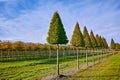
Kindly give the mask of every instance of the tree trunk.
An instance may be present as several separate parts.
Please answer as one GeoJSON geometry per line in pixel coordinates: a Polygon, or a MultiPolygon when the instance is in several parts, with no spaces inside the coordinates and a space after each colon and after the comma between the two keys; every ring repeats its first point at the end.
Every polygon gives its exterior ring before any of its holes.
{"type": "Polygon", "coordinates": [[[79,58],[78,51],[78,47],[77,49],[77,70],[79,70],[79,58]]]}
{"type": "Polygon", "coordinates": [[[51,60],[51,54],[52,52],[50,48],[49,55],[49,63],[51,60]]]}
{"type": "Polygon", "coordinates": [[[98,50],[98,58],[100,64],[100,52],[98,50]]]}
{"type": "Polygon", "coordinates": [[[57,75],[59,75],[59,44],[57,44],[57,75]]]}
{"type": "Polygon", "coordinates": [[[95,65],[94,53],[94,48],[92,52],[93,58],[93,65],[95,65]]]}
{"type": "Polygon", "coordinates": [[[86,49],[86,64],[88,67],[88,54],[86,49]]]}

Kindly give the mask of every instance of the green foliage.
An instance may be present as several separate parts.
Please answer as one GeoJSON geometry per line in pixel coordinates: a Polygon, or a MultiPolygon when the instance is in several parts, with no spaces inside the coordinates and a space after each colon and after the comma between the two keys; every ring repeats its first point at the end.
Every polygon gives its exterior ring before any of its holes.
{"type": "Polygon", "coordinates": [[[79,26],[78,22],[77,22],[74,29],[70,43],[72,46],[79,47],[77,46],[81,47],[84,47],[85,46],[84,39],[79,26]]]}
{"type": "Polygon", "coordinates": [[[112,37],[111,41],[110,46],[111,49],[115,49],[116,46],[114,41],[112,37]]]}
{"type": "Polygon", "coordinates": [[[116,43],[116,49],[120,49],[120,44],[118,43],[116,43]]]}
{"type": "Polygon", "coordinates": [[[106,40],[103,36],[102,38],[102,48],[108,48],[108,45],[106,40]]]}
{"type": "Polygon", "coordinates": [[[102,47],[101,40],[101,35],[100,37],[97,33],[96,38],[96,40],[98,44],[98,48],[101,48],[102,47]]]}
{"type": "Polygon", "coordinates": [[[98,48],[108,48],[108,46],[107,42],[105,38],[100,36],[97,34],[96,37],[96,39],[98,43],[98,48]]]}
{"type": "Polygon", "coordinates": [[[98,46],[97,41],[92,30],[91,30],[90,34],[90,38],[92,43],[93,48],[96,48],[98,46]]]}
{"type": "Polygon", "coordinates": [[[50,26],[47,39],[47,42],[51,44],[67,44],[68,42],[68,41],[65,30],[64,29],[62,22],[58,13],[59,12],[55,12],[51,20],[50,26]]]}
{"type": "Polygon", "coordinates": [[[90,37],[87,30],[86,26],[85,26],[83,31],[83,35],[85,43],[85,47],[88,48],[92,48],[92,45],[90,37]]]}

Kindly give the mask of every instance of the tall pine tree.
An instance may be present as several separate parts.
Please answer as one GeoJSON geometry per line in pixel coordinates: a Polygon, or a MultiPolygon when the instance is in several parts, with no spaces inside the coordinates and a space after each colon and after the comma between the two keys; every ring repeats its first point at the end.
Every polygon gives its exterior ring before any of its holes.
{"type": "Polygon", "coordinates": [[[70,43],[72,46],[79,47],[84,47],[85,46],[84,39],[79,26],[78,22],[77,22],[74,29],[70,43]]]}
{"type": "Polygon", "coordinates": [[[96,39],[92,30],[91,30],[90,34],[90,38],[92,43],[93,48],[96,48],[98,45],[96,39]]]}
{"type": "Polygon", "coordinates": [[[57,75],[61,75],[59,73],[59,44],[67,44],[68,42],[68,41],[65,30],[64,29],[62,22],[58,13],[59,12],[55,12],[51,20],[50,27],[48,33],[47,42],[50,44],[57,44],[57,75]]]}
{"type": "Polygon", "coordinates": [[[90,37],[86,27],[85,25],[83,32],[83,35],[85,43],[85,47],[88,48],[92,48],[92,45],[90,37]]]}

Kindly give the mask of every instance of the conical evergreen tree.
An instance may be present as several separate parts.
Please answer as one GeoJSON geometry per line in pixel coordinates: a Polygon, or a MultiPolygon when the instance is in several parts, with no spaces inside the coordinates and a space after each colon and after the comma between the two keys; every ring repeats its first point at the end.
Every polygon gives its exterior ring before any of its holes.
{"type": "Polygon", "coordinates": [[[100,36],[100,38],[101,48],[104,48],[105,46],[103,39],[104,38],[100,36]]]}
{"type": "Polygon", "coordinates": [[[96,39],[92,30],[91,30],[90,34],[90,38],[92,43],[93,48],[96,48],[98,45],[96,39]]]}
{"type": "Polygon", "coordinates": [[[78,51],[78,47],[84,47],[85,45],[82,33],[81,32],[78,22],[77,22],[74,29],[70,43],[71,45],[77,47],[77,68],[79,71],[79,60],[78,51]]]}
{"type": "Polygon", "coordinates": [[[104,37],[105,48],[108,48],[108,44],[105,38],[104,37]]]}
{"type": "Polygon", "coordinates": [[[96,39],[98,46],[98,48],[101,48],[101,35],[100,37],[97,33],[96,35],[96,39]]]}
{"type": "Polygon", "coordinates": [[[50,26],[48,33],[47,42],[51,44],[67,44],[68,42],[68,41],[65,30],[64,29],[62,22],[58,13],[59,12],[55,12],[53,16],[51,21],[50,26]]]}
{"type": "Polygon", "coordinates": [[[90,37],[87,30],[86,26],[85,26],[83,31],[83,35],[85,43],[85,47],[88,48],[92,48],[92,45],[90,37]]]}
{"type": "Polygon", "coordinates": [[[85,46],[84,39],[79,26],[78,22],[77,22],[74,29],[70,43],[72,46],[79,47],[84,47],[85,46]]]}
{"type": "Polygon", "coordinates": [[[100,40],[100,48],[103,48],[103,45],[102,38],[103,37],[99,36],[100,40]]]}
{"type": "Polygon", "coordinates": [[[103,36],[102,38],[103,48],[108,48],[108,45],[106,40],[103,36]]]}
{"type": "Polygon", "coordinates": [[[111,49],[115,49],[116,46],[114,41],[112,37],[111,41],[110,46],[111,49]]]}
{"type": "Polygon", "coordinates": [[[51,21],[50,26],[48,33],[47,42],[50,44],[57,44],[57,75],[61,75],[59,73],[59,44],[67,44],[68,42],[68,41],[65,30],[64,29],[62,22],[58,13],[59,12],[55,12],[53,16],[51,21]]]}

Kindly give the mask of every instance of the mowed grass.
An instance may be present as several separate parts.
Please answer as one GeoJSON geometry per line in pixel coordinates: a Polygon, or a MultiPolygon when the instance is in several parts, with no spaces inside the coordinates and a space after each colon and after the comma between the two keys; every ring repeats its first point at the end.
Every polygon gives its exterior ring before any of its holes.
{"type": "Polygon", "coordinates": [[[107,58],[109,59],[105,61],[90,68],[86,70],[82,71],[79,72],[71,76],[68,76],[62,80],[120,80],[120,54],[117,54],[113,56],[109,58],[107,58]]]}
{"type": "MultiPolygon", "coordinates": [[[[0,63],[0,80],[22,80],[37,79],[41,79],[41,78],[46,76],[55,75],[56,73],[56,58],[52,58],[50,62],[49,59],[34,60],[20,61],[8,62],[0,63]]],[[[61,56],[60,59],[60,73],[62,73],[62,74],[70,72],[72,70],[76,70],[77,68],[77,63],[76,56],[67,56],[63,58],[61,56]]],[[[79,61],[80,65],[81,66],[85,64],[86,62],[84,61],[86,61],[85,57],[79,59],[81,60],[79,61]]],[[[88,59],[89,63],[91,63],[93,58],[91,55],[88,59]]],[[[97,55],[94,57],[96,61],[98,59],[98,55],[97,55]]]]}

